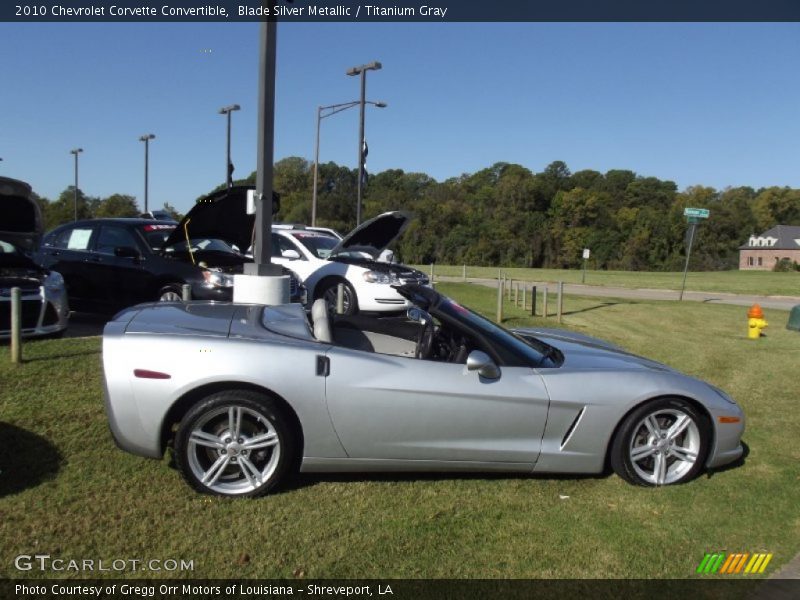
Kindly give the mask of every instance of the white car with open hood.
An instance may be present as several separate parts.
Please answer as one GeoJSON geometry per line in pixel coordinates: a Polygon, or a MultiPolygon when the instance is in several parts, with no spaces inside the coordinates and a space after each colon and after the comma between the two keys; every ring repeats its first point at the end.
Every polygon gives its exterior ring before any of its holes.
{"type": "Polygon", "coordinates": [[[382,254],[405,230],[410,222],[410,215],[401,211],[391,211],[363,223],[341,240],[331,233],[303,228],[274,227],[272,231],[272,262],[286,266],[296,272],[306,285],[310,299],[325,298],[331,308],[336,305],[338,284],[344,285],[344,314],[354,314],[360,311],[380,312],[403,311],[410,303],[391,286],[410,283],[429,284],[428,277],[423,273],[407,266],[378,260],[382,254]]]}

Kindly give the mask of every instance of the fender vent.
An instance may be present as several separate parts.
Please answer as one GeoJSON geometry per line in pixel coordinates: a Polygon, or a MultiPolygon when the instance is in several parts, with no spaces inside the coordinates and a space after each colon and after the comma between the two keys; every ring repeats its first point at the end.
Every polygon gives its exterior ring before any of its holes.
{"type": "Polygon", "coordinates": [[[578,413],[573,421],[567,430],[561,442],[560,449],[563,449],[567,443],[585,411],[585,407],[583,407],[578,413]]]}

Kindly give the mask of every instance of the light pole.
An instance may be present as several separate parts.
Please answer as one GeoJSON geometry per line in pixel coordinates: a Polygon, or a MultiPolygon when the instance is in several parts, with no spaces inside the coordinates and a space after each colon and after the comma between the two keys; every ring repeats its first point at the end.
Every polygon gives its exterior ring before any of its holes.
{"type": "Polygon", "coordinates": [[[358,150],[358,170],[357,193],[357,209],[356,213],[357,225],[359,225],[361,221],[362,192],[364,169],[364,129],[366,81],[366,72],[370,70],[378,70],[382,68],[382,64],[376,60],[371,63],[351,68],[345,74],[352,76],[360,75],[360,120],[358,150]]]}
{"type": "Polygon", "coordinates": [[[73,221],[77,221],[78,190],[78,155],[83,152],[83,148],[76,148],[69,151],[74,155],[74,217],[73,221]]]}
{"type": "Polygon", "coordinates": [[[148,213],[148,186],[149,164],[149,141],[157,137],[151,133],[140,136],[139,140],[144,142],[145,146],[145,157],[144,180],[144,212],[148,213]]]}
{"type": "Polygon", "coordinates": [[[231,129],[231,112],[240,110],[240,105],[236,104],[233,104],[219,109],[219,114],[227,115],[227,129],[226,176],[227,188],[232,187],[232,180],[233,166],[231,162],[230,155],[231,129]]]}
{"type": "MultiPolygon", "coordinates": [[[[312,212],[311,225],[316,226],[316,220],[318,189],[319,146],[320,144],[320,124],[322,119],[360,104],[360,100],[326,106],[318,106],[317,112],[315,155],[312,200],[312,212]],[[323,111],[329,111],[324,114],[323,111]]],[[[388,106],[386,102],[381,102],[365,101],[366,104],[370,104],[378,108],[384,108],[388,106]]]]}

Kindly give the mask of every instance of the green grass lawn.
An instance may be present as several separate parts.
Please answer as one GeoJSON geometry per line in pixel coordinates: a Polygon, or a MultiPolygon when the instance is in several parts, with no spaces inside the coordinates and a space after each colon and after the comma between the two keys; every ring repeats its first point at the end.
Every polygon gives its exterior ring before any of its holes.
{"type": "MultiPolygon", "coordinates": [[[[687,277],[686,289],[692,291],[741,294],[795,296],[800,297],[800,272],[778,273],[767,271],[715,271],[713,272],[688,272],[687,277]]],[[[665,289],[680,290],[682,281],[683,272],[596,271],[587,269],[585,284],[590,285],[646,289],[665,289]]],[[[500,271],[513,280],[576,283],[581,283],[582,273],[580,269],[541,269],[481,267],[467,266],[467,276],[471,278],[497,278],[500,271]]],[[[462,265],[434,265],[435,276],[463,277],[463,269],[462,265]]],[[[415,267],[430,275],[430,265],[419,265],[415,267]]]]}
{"type": "MultiPolygon", "coordinates": [[[[766,311],[768,338],[748,341],[740,306],[575,298],[566,298],[564,326],[607,339],[719,385],[740,401],[749,420],[745,437],[750,453],[744,465],[703,476],[688,485],[658,489],[634,488],[617,477],[495,476],[302,476],[282,493],[255,500],[220,499],[195,494],[168,463],[135,457],[116,449],[108,432],[101,396],[99,338],[38,341],[25,344],[25,364],[10,365],[7,346],[0,350],[0,577],[49,576],[53,573],[18,573],[12,565],[16,555],[42,553],[64,558],[194,560],[195,570],[186,577],[467,578],[692,577],[705,552],[774,552],[769,574],[800,551],[800,446],[793,441],[800,428],[797,387],[797,361],[800,333],[785,330],[785,313],[766,311]]],[[[477,286],[445,283],[439,288],[490,316],[495,313],[495,291],[477,286]]],[[[507,325],[554,324],[555,319],[531,319],[507,303],[507,325]]],[[[174,576],[178,573],[128,573],[124,576],[174,576]]]]}

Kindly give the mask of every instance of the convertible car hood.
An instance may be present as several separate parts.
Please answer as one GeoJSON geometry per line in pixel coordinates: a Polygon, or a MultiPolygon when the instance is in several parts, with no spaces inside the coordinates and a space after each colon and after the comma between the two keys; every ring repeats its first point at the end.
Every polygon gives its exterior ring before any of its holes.
{"type": "Polygon", "coordinates": [[[346,253],[364,253],[368,255],[374,260],[403,233],[410,223],[412,217],[407,213],[400,211],[391,211],[377,216],[363,223],[343,238],[331,251],[330,257],[346,253]]]}
{"type": "Polygon", "coordinates": [[[247,214],[247,192],[252,186],[236,186],[217,191],[201,199],[183,218],[164,243],[164,248],[185,241],[187,230],[189,238],[210,238],[219,239],[236,246],[243,252],[251,245],[255,216],[254,214],[247,214]]]}
{"type": "Polygon", "coordinates": [[[670,367],[652,360],[632,354],[613,344],[601,339],[575,332],[559,329],[539,328],[514,329],[514,332],[523,336],[532,336],[558,349],[564,356],[564,366],[568,368],[587,369],[649,369],[663,371],[673,371],[670,367]]]}
{"type": "Polygon", "coordinates": [[[0,176],[0,239],[9,242],[26,251],[31,251],[38,247],[43,229],[42,215],[38,204],[35,200],[30,185],[21,181],[0,176]]]}

